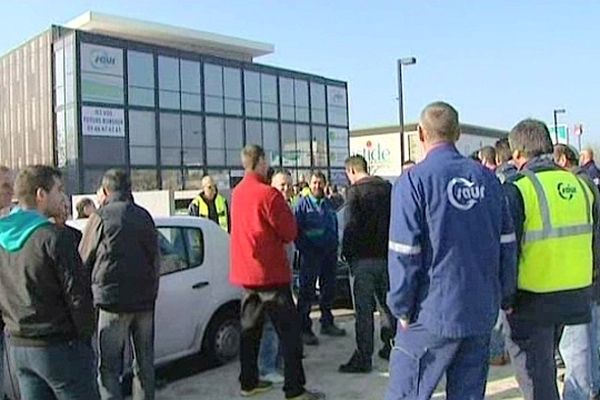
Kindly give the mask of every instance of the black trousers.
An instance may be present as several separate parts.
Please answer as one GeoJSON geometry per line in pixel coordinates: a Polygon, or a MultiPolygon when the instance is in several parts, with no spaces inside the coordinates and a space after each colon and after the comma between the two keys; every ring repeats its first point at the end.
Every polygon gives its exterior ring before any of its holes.
{"type": "Polygon", "coordinates": [[[386,302],[386,297],[389,290],[389,281],[387,267],[387,260],[381,259],[365,259],[352,261],[353,291],[356,315],[355,327],[357,354],[361,362],[371,365],[374,348],[374,318],[373,314],[377,305],[380,311],[381,323],[380,337],[384,345],[389,346],[395,334],[396,320],[391,313],[386,302]]]}
{"type": "Polygon", "coordinates": [[[279,337],[284,359],[284,376],[285,380],[283,390],[287,398],[294,397],[304,393],[305,377],[302,361],[302,347],[300,323],[300,318],[293,301],[290,286],[286,286],[269,289],[245,289],[242,296],[241,311],[241,352],[240,356],[241,366],[240,382],[243,390],[250,390],[257,386],[259,378],[259,372],[257,362],[265,314],[270,318],[279,337]]]}

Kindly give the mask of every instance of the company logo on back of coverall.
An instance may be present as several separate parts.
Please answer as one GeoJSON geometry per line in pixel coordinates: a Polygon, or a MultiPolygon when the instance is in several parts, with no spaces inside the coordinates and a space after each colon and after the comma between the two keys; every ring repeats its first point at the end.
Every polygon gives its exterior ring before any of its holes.
{"type": "Polygon", "coordinates": [[[479,185],[464,178],[454,178],[447,184],[447,193],[449,202],[456,208],[463,211],[467,211],[471,209],[480,201],[485,197],[485,185],[479,185]]]}
{"type": "Polygon", "coordinates": [[[567,183],[559,182],[557,186],[558,193],[560,197],[566,200],[571,200],[577,192],[577,188],[567,183]]]}

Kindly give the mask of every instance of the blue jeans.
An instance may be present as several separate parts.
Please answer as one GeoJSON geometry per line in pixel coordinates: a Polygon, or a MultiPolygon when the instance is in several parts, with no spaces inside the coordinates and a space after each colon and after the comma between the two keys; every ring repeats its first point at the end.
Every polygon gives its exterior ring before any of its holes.
{"type": "Polygon", "coordinates": [[[258,364],[260,376],[265,376],[269,374],[278,372],[277,365],[278,367],[278,360],[280,355],[279,348],[279,338],[273,325],[268,316],[265,316],[259,354],[258,364]]]}
{"type": "Polygon", "coordinates": [[[593,303],[592,310],[592,322],[587,324],[565,326],[559,348],[566,367],[563,395],[563,400],[588,400],[600,390],[600,357],[598,352],[599,340],[599,306],[593,303]]]}
{"type": "Polygon", "coordinates": [[[123,355],[126,342],[131,341],[133,352],[133,379],[132,400],[153,400],[155,393],[154,346],[154,311],[130,313],[113,313],[103,310],[99,310],[98,333],[98,382],[101,399],[121,400],[123,398],[120,382],[120,377],[123,370],[123,355]]]}
{"type": "Polygon", "coordinates": [[[337,252],[331,251],[325,253],[315,250],[313,254],[301,253],[300,258],[299,280],[298,311],[300,313],[303,333],[312,332],[312,321],[310,317],[310,313],[316,293],[316,283],[319,279],[320,298],[319,302],[321,314],[320,322],[322,327],[330,326],[334,323],[334,318],[331,310],[335,299],[336,289],[337,252]]]}
{"type": "Polygon", "coordinates": [[[35,347],[9,346],[9,350],[14,361],[22,399],[49,400],[91,400],[98,399],[98,393],[95,381],[94,356],[90,341],[63,342],[43,347],[35,347]]]}

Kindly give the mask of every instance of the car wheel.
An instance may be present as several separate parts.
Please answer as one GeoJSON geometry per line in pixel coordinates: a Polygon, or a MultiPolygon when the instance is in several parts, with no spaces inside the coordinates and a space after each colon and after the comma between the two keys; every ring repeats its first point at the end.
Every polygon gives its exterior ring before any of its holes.
{"type": "Polygon", "coordinates": [[[203,352],[211,361],[217,365],[221,365],[238,358],[240,347],[241,329],[239,311],[234,305],[220,310],[214,315],[210,323],[206,332],[203,344],[203,352]]]}

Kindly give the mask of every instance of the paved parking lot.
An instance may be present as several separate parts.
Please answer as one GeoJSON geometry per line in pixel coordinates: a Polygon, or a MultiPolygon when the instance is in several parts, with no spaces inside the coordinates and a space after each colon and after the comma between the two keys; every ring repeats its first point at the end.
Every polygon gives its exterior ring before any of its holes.
{"type": "MultiPolygon", "coordinates": [[[[337,318],[339,325],[348,331],[348,336],[341,338],[320,337],[321,343],[318,347],[307,347],[304,363],[309,387],[325,392],[329,399],[340,400],[364,399],[383,400],[388,378],[387,361],[374,357],[374,370],[371,374],[345,375],[337,373],[338,364],[346,362],[352,353],[354,346],[353,326],[354,320],[351,314],[341,312],[343,316],[337,318]]],[[[238,379],[239,363],[235,362],[218,368],[205,370],[198,373],[192,369],[202,368],[188,362],[174,366],[183,370],[177,371],[181,377],[195,372],[195,375],[169,381],[158,393],[157,399],[168,400],[191,399],[215,400],[240,399],[238,379]]],[[[486,398],[495,400],[506,399],[522,399],[510,367],[491,368],[486,398]]],[[[263,400],[284,399],[282,389],[278,387],[269,392],[254,398],[263,400]]],[[[442,386],[433,398],[437,400],[445,399],[442,386]]]]}

